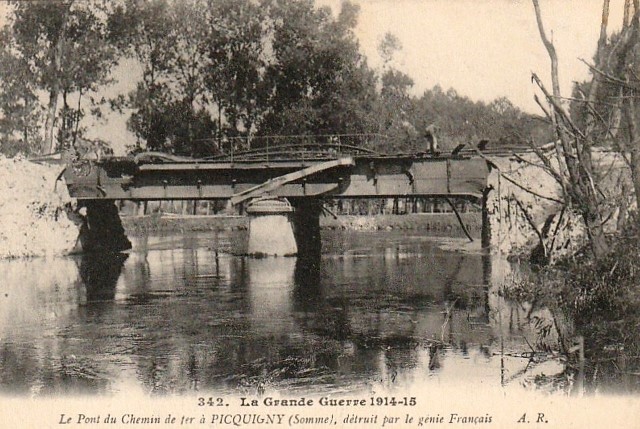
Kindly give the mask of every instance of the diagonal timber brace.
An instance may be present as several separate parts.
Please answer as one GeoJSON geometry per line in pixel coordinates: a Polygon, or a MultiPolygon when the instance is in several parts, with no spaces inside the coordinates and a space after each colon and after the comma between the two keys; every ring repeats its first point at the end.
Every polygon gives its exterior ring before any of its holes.
{"type": "Polygon", "coordinates": [[[290,173],[271,179],[259,185],[233,195],[230,200],[232,205],[236,205],[252,198],[258,197],[266,193],[271,192],[286,184],[309,176],[317,173],[338,167],[347,166],[354,166],[355,162],[352,157],[347,157],[318,164],[290,173]]]}

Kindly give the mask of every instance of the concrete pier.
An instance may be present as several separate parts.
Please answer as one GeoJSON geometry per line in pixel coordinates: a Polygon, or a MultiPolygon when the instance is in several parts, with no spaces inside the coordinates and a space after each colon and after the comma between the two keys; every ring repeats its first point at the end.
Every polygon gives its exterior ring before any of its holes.
{"type": "Polygon", "coordinates": [[[248,254],[256,256],[289,256],[298,254],[298,248],[294,234],[291,219],[291,215],[294,209],[286,200],[282,199],[265,197],[252,200],[246,209],[247,215],[250,216],[249,233],[248,254]]]}

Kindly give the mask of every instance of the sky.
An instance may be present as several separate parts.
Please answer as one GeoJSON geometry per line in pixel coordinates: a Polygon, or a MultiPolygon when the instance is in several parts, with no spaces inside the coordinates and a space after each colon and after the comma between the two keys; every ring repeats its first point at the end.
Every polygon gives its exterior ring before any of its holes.
{"type": "MultiPolygon", "coordinates": [[[[387,31],[397,36],[404,48],[397,56],[395,66],[412,77],[415,81],[414,92],[418,96],[426,89],[439,85],[445,89],[453,88],[460,94],[475,100],[489,101],[505,95],[517,106],[530,113],[541,113],[533,98],[535,89],[531,82],[531,73],[535,72],[546,82],[550,82],[550,62],[538,32],[533,6],[531,0],[350,0],[360,6],[360,16],[356,32],[362,49],[372,66],[380,66],[381,62],[376,47],[387,31]]],[[[547,33],[553,40],[559,56],[561,85],[564,95],[570,95],[573,82],[589,78],[588,68],[580,59],[590,61],[594,53],[600,28],[602,0],[539,0],[547,33]]],[[[610,23],[612,31],[620,28],[624,0],[611,0],[610,23]]],[[[331,6],[335,13],[339,12],[341,0],[316,0],[317,5],[331,6]]]]}
{"type": "MultiPolygon", "coordinates": [[[[530,113],[542,113],[534,100],[535,87],[531,82],[531,73],[536,72],[550,88],[550,62],[539,35],[531,0],[350,0],[360,6],[359,22],[356,31],[361,47],[371,66],[380,68],[382,63],[376,48],[386,32],[393,33],[401,42],[402,50],[396,54],[393,65],[413,78],[415,95],[421,95],[424,90],[439,84],[443,89],[454,88],[458,93],[474,100],[490,101],[499,97],[507,97],[518,107],[530,113]]],[[[591,61],[597,41],[600,25],[602,0],[539,0],[547,33],[553,40],[559,56],[561,85],[564,96],[570,95],[573,82],[589,78],[588,68],[580,59],[591,61]]],[[[126,129],[124,120],[108,115],[107,122],[92,124],[90,134],[115,142],[117,153],[124,149],[124,145],[133,143],[133,136],[126,129]]],[[[611,0],[610,32],[620,28],[624,0],[611,0]]],[[[329,6],[337,15],[342,0],[316,0],[317,6],[329,6]]],[[[116,70],[116,77],[131,78],[130,62],[116,70]]],[[[0,22],[7,4],[0,0],[0,22]]],[[[121,81],[115,88],[123,89],[132,84],[121,81]]]]}

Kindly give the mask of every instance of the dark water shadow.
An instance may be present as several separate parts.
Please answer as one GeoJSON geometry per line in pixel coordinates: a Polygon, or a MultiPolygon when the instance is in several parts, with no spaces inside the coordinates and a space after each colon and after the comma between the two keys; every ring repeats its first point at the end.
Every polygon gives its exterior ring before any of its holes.
{"type": "Polygon", "coordinates": [[[322,289],[320,271],[321,259],[319,255],[314,258],[307,257],[305,258],[297,258],[294,270],[294,287],[293,291],[294,309],[298,311],[310,311],[314,310],[322,299],[322,289]]]}
{"type": "Polygon", "coordinates": [[[116,286],[125,262],[129,256],[128,254],[116,253],[87,253],[82,255],[79,270],[80,277],[86,288],[86,302],[89,303],[111,301],[115,300],[116,286]]]}

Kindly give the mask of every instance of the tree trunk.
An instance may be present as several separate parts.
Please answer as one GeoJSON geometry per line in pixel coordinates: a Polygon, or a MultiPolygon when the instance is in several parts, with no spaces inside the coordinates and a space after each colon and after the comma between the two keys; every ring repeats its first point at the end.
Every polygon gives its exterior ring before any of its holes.
{"type": "Polygon", "coordinates": [[[82,94],[82,89],[79,90],[77,109],[75,116],[75,129],[73,135],[72,146],[75,151],[76,147],[76,144],[78,136],[79,128],[80,114],[82,94]]]}
{"type": "MultiPolygon", "coordinates": [[[[57,113],[58,99],[61,90],[59,81],[54,78],[52,85],[49,91],[49,103],[46,121],[45,124],[45,135],[44,148],[47,149],[49,154],[55,152],[56,146],[54,135],[55,122],[57,113]]],[[[58,38],[52,53],[53,72],[57,74],[60,71],[61,67],[65,41],[63,33],[58,38]]],[[[65,24],[67,17],[65,14],[65,24]]]]}
{"type": "Polygon", "coordinates": [[[587,231],[591,250],[595,258],[599,259],[607,255],[609,249],[604,232],[601,221],[595,213],[584,213],[583,217],[587,231]]]}
{"type": "Polygon", "coordinates": [[[640,157],[637,150],[633,150],[631,154],[631,172],[636,202],[640,202],[640,157]]]}
{"type": "MultiPolygon", "coordinates": [[[[599,75],[594,75],[591,84],[587,100],[588,111],[585,125],[582,130],[578,129],[563,104],[560,89],[558,74],[558,60],[554,45],[547,37],[544,28],[538,0],[532,0],[534,6],[538,28],[542,41],[546,48],[551,61],[552,94],[549,94],[542,83],[534,73],[533,77],[552,107],[551,117],[562,147],[562,154],[557,150],[558,162],[561,166],[566,168],[569,178],[567,188],[570,198],[567,202],[578,208],[582,215],[587,232],[593,256],[597,259],[601,258],[609,252],[602,221],[600,200],[595,188],[593,176],[593,165],[591,151],[597,119],[593,112],[600,79],[599,75]]],[[[602,52],[606,42],[606,34],[609,11],[609,0],[604,0],[603,5],[602,18],[596,58],[597,62],[604,61],[602,52]]]]}
{"type": "Polygon", "coordinates": [[[49,94],[49,102],[45,124],[45,138],[43,143],[42,152],[45,153],[52,153],[55,151],[54,128],[57,110],[58,96],[59,92],[56,84],[51,90],[49,94]]]}

